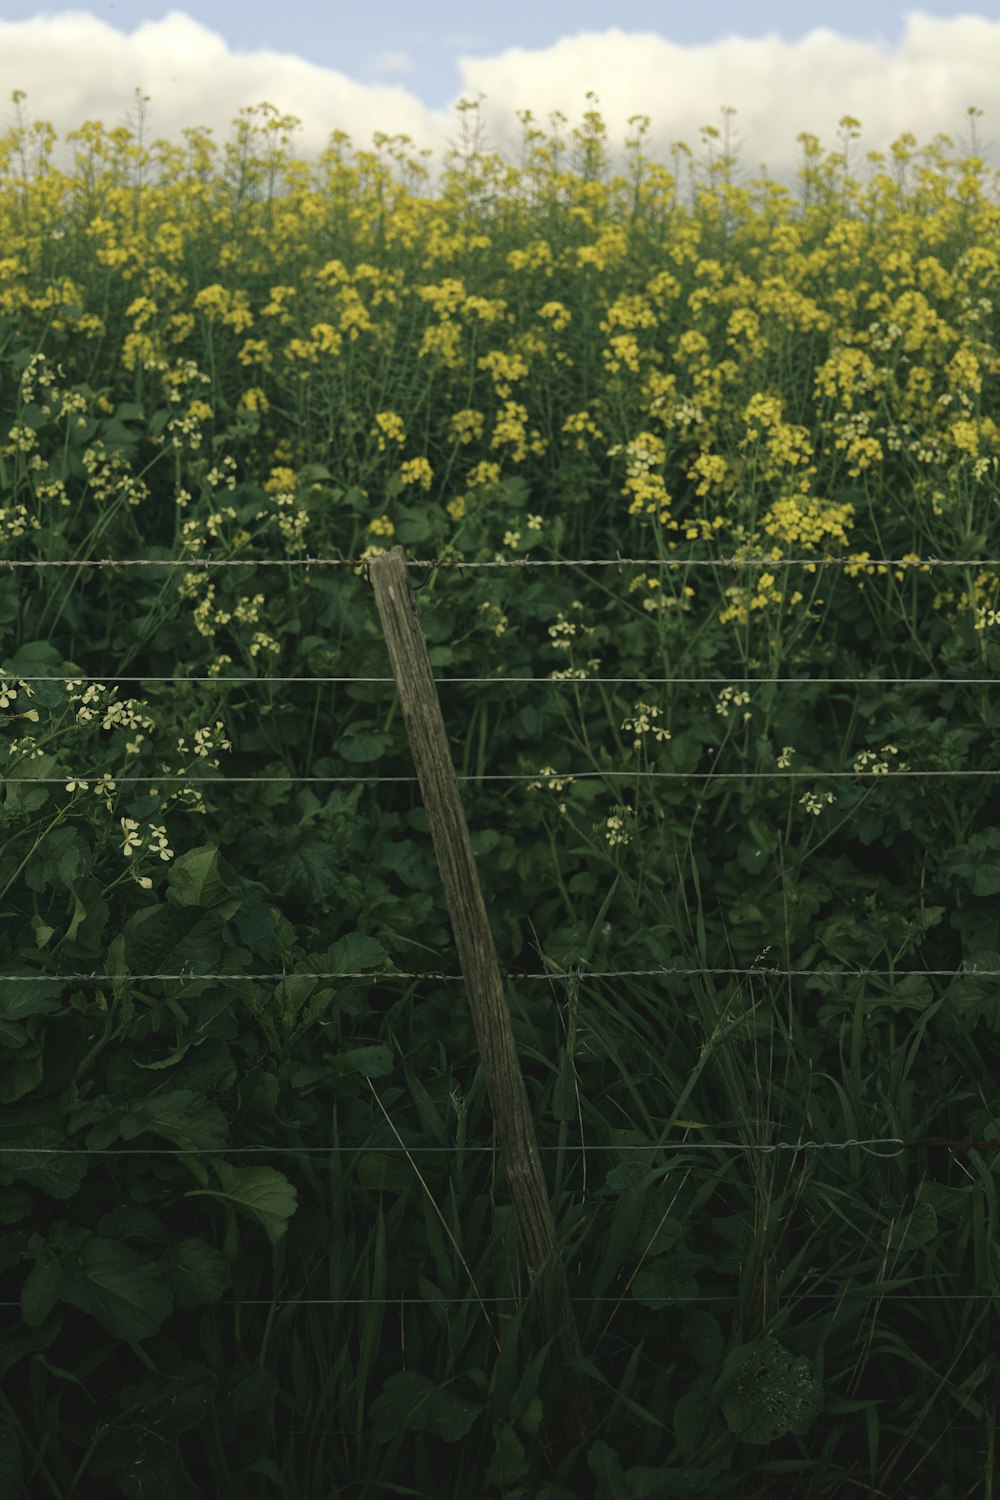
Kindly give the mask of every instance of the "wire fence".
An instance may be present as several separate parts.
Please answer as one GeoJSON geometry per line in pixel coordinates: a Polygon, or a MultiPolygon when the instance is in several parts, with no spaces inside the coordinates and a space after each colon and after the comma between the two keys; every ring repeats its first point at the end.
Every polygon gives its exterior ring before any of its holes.
{"type": "MultiPolygon", "coordinates": [[[[746,557],[711,558],[627,557],[617,555],[613,558],[583,559],[522,557],[475,561],[451,558],[405,559],[405,566],[416,569],[475,570],[498,568],[649,566],[676,568],[687,567],[762,568],[769,571],[776,567],[838,567],[860,571],[876,568],[990,567],[1000,565],[997,559],[941,559],[933,556],[890,558],[853,557],[841,558],[831,556],[794,558],[746,557]]],[[[184,567],[287,567],[342,566],[365,569],[377,554],[369,553],[360,557],[330,556],[308,556],[300,558],[267,559],[250,556],[244,559],[196,557],[176,559],[135,558],[131,559],[0,559],[0,568],[71,568],[184,567]]]]}
{"type": "MultiPolygon", "coordinates": [[[[406,559],[407,568],[436,570],[557,567],[584,568],[637,566],[730,568],[837,567],[850,570],[997,567],[1000,559],[868,558],[635,558],[618,556],[603,559],[515,558],[469,561],[451,558],[406,559]]],[[[710,685],[731,684],[949,687],[996,685],[993,677],[925,677],[854,676],[836,677],[760,676],[737,672],[723,676],[625,677],[509,676],[437,678],[436,686],[467,686],[710,685]]],[[[540,973],[506,969],[506,980],[586,983],[597,980],[699,976],[813,978],[996,978],[1000,970],[965,967],[956,969],[788,968],[758,966],[725,968],[663,966],[646,970],[553,969],[540,973]]],[[[925,778],[986,778],[1000,775],[1000,767],[965,769],[887,769],[775,771],[596,771],[458,775],[459,782],[510,782],[594,779],[711,781],[925,778]]],[[[678,1142],[626,1147],[579,1144],[581,1152],[676,1152],[846,1150],[858,1148],[878,1157],[896,1157],[906,1149],[941,1148],[964,1151],[1000,1148],[1000,1139],[925,1137],[911,1142],[896,1136],[837,1141],[759,1142],[678,1142]],[[896,1148],[887,1153],[870,1149],[885,1146],[896,1148]]],[[[0,975],[0,983],[127,983],[157,981],[194,983],[207,980],[284,982],[290,980],[462,982],[463,975],[392,970],[214,974],[182,972],[141,974],[0,975]]],[[[260,1145],[201,1148],[85,1148],[0,1147],[0,1158],[68,1156],[193,1156],[254,1155],[322,1156],[344,1151],[411,1154],[470,1152],[495,1153],[496,1146],[371,1146],[304,1148],[260,1145]]],[[[374,556],[340,556],[269,559],[0,559],[0,568],[162,568],[342,566],[362,571],[374,556]]],[[[6,671],[1,675],[24,682],[172,683],[309,685],[394,684],[392,676],[170,676],[73,674],[39,675],[6,671]]],[[[184,773],[163,773],[158,776],[114,776],[109,786],[179,781],[188,784],[315,784],[358,783],[417,784],[418,778],[357,773],[347,776],[189,776],[184,773]]],[[[427,1298],[294,1299],[294,1305],[329,1305],[329,1301],[425,1304],[427,1298]]],[[[64,785],[64,777],[3,777],[6,784],[64,785]]],[[[104,775],[92,772],[69,780],[83,785],[104,775]]],[[[710,1129],[705,1123],[682,1121],[677,1128],[710,1129]]],[[[538,1147],[540,1152],[565,1154],[567,1147],[538,1147]]],[[[570,1298],[576,1302],[609,1302],[616,1298],[570,1298]]],[[[956,1293],[954,1300],[976,1300],[956,1293]]]]}

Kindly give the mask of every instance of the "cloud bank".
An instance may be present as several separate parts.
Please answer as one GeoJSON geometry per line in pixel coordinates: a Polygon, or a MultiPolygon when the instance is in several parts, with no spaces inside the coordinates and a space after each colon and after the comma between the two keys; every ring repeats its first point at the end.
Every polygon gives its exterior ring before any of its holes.
{"type": "MultiPolygon", "coordinates": [[[[827,152],[841,149],[837,123],[846,114],[861,120],[861,135],[851,143],[851,169],[865,176],[867,151],[884,151],[906,131],[923,147],[944,132],[960,155],[970,147],[969,107],[983,108],[978,147],[990,167],[997,165],[989,108],[1000,71],[1000,22],[970,15],[944,19],[907,11],[903,38],[892,51],[820,28],[791,43],[774,34],[754,39],[730,36],[703,46],[679,46],[658,35],[611,30],[566,36],[546,49],[511,48],[493,56],[456,55],[461,85],[453,103],[483,94],[484,150],[517,160],[521,131],[516,112],[529,108],[537,126],[548,131],[550,111],[566,115],[565,136],[595,106],[607,125],[613,167],[621,164],[629,116],[645,113],[651,120],[645,155],[669,164],[673,142],[684,141],[698,161],[706,160],[700,127],[723,128],[722,108],[730,108],[738,182],[765,175],[794,189],[802,156],[796,137],[805,130],[818,137],[827,152]]],[[[446,151],[461,139],[461,119],[454,109],[433,111],[405,84],[361,83],[345,74],[278,51],[234,52],[221,36],[177,9],[126,34],[83,10],[0,25],[0,90],[8,102],[15,89],[25,91],[25,118],[51,122],[61,138],[53,156],[60,167],[72,163],[64,136],[87,120],[101,119],[110,129],[134,116],[135,88],[148,96],[145,138],[181,141],[184,128],[207,126],[220,146],[230,138],[233,120],[242,108],[266,101],[303,122],[293,139],[297,156],[317,156],[336,129],[347,132],[355,150],[370,150],[375,132],[411,136],[414,151],[429,147],[428,168],[435,183],[446,151]]],[[[0,129],[14,123],[14,107],[9,104],[0,129]]],[[[406,58],[389,54],[401,73],[406,58]]]]}

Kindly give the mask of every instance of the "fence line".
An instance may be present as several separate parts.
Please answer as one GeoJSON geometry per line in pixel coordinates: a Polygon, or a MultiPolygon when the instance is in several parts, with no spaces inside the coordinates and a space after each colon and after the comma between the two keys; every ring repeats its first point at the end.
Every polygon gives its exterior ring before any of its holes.
{"type": "MultiPolygon", "coordinates": [[[[591,684],[712,685],[737,683],[768,685],[772,684],[863,685],[997,685],[997,677],[940,678],[846,677],[763,677],[734,672],[726,677],[601,677],[569,678],[564,676],[536,677],[446,677],[433,679],[436,686],[455,684],[485,684],[494,685],[517,684],[587,685],[591,684]]],[[[110,676],[87,674],[25,675],[0,668],[0,674],[21,682],[59,682],[162,683],[187,684],[192,683],[229,684],[270,683],[293,684],[393,684],[393,677],[357,677],[323,676],[292,677],[150,676],[141,673],[110,676]]]]}
{"type": "MultiPolygon", "coordinates": [[[[406,566],[442,569],[569,566],[573,567],[634,566],[764,568],[786,566],[862,568],[877,567],[983,567],[1000,565],[1000,559],[836,559],[831,557],[798,559],[707,559],[621,558],[609,559],[495,559],[490,562],[464,562],[451,559],[407,560],[406,566]]],[[[495,1154],[496,1146],[371,1146],[303,1148],[262,1146],[201,1148],[0,1148],[0,1160],[14,1156],[102,1156],[324,1155],[339,1151],[374,1151],[380,1154],[426,1152],[454,1155],[457,1150],[495,1154]]],[[[908,1148],[935,1147],[964,1150],[1000,1148],[1000,1139],[973,1140],[969,1135],[961,1142],[936,1137],[907,1142],[898,1137],[855,1139],[839,1142],[800,1141],[770,1144],[693,1142],[664,1143],[654,1146],[582,1146],[581,1151],[759,1151],[847,1150],[857,1146],[871,1155],[894,1158],[908,1148]],[[890,1145],[898,1149],[885,1154],[869,1149],[890,1145]]],[[[645,971],[598,971],[560,970],[547,974],[508,973],[506,977],[538,980],[634,977],[704,974],[845,977],[930,975],[952,977],[999,977],[995,970],[868,970],[694,969],[663,968],[645,971]]],[[[995,776],[1000,770],[751,772],[707,772],[603,771],[575,773],[572,779],[600,779],[773,780],[859,779],[870,776],[995,776]]],[[[752,678],[740,674],[719,678],[445,678],[438,681],[483,684],[497,683],[568,682],[716,684],[738,682],[944,685],[962,682],[988,685],[995,679],[752,678]]],[[[339,558],[271,559],[200,559],[0,560],[0,567],[218,567],[339,565],[362,568],[369,559],[339,558]]],[[[373,973],[237,975],[1,975],[11,982],[103,981],[233,979],[362,979],[393,978],[459,980],[463,976],[378,972],[373,973]]],[[[334,777],[264,776],[248,777],[190,777],[174,772],[155,777],[122,776],[110,778],[112,783],[153,784],[171,780],[191,784],[232,783],[416,783],[417,777],[346,776],[334,777]]],[[[67,675],[56,677],[31,676],[20,681],[159,681],[325,683],[365,682],[391,684],[394,678],[175,678],[84,677],[67,675]]],[[[407,1301],[423,1306],[427,1298],[324,1299],[248,1302],[239,1305],[333,1305],[340,1302],[389,1304],[407,1301]]],[[[540,774],[464,776],[459,781],[537,781],[540,774]]],[[[14,785],[66,784],[67,777],[3,778],[14,785]]],[[[931,1300],[983,1300],[974,1295],[939,1295],[931,1300]]],[[[669,1299],[696,1302],[712,1300],[732,1301],[732,1296],[669,1299]]],[[[621,1298],[573,1298],[573,1302],[608,1303],[621,1298]]],[[[706,1128],[694,1122],[677,1122],[681,1129],[706,1128]]],[[[565,1147],[538,1147],[548,1153],[565,1151],[565,1147]]],[[[571,779],[547,772],[544,780],[571,779]]],[[[466,1298],[431,1300],[464,1303],[466,1298]]],[[[70,777],[69,781],[95,779],[70,777]]]]}
{"type": "MultiPolygon", "coordinates": [[[[652,771],[648,770],[561,772],[550,770],[528,773],[493,773],[456,775],[458,782],[537,782],[541,777],[551,790],[554,783],[593,779],[610,780],[669,779],[689,781],[728,780],[779,780],[853,779],[872,778],[879,780],[904,777],[929,778],[1000,776],[1000,768],[979,768],[964,770],[933,769],[921,770],[889,770],[865,769],[846,771],[815,770],[784,772],[750,772],[652,771]]],[[[4,784],[45,785],[65,785],[69,782],[108,782],[112,788],[125,783],[158,785],[162,782],[177,781],[190,785],[255,784],[358,784],[417,784],[417,776],[383,776],[360,773],[353,775],[329,776],[264,775],[252,776],[188,776],[182,772],[148,776],[114,775],[95,771],[82,774],[66,774],[56,777],[0,777],[4,784]]]]}
{"type": "MultiPolygon", "coordinates": [[[[907,978],[912,977],[1000,977],[1000,970],[972,968],[954,969],[786,969],[768,966],[736,968],[686,968],[665,966],[655,969],[640,971],[595,971],[577,968],[552,970],[541,973],[515,970],[503,971],[504,979],[531,981],[613,979],[624,977],[651,977],[704,975],[838,978],[879,977],[907,978]]],[[[361,980],[403,979],[462,982],[462,974],[392,970],[382,971],[364,971],[253,973],[229,974],[220,973],[86,974],[26,975],[0,974],[0,982],[130,982],[160,980],[244,980],[281,981],[293,979],[328,980],[332,979],[361,980]]]]}
{"type": "MultiPolygon", "coordinates": [[[[481,1296],[476,1291],[465,1297],[451,1297],[319,1298],[227,1299],[215,1304],[221,1307],[251,1306],[270,1307],[446,1305],[465,1305],[473,1301],[479,1305],[522,1304],[527,1297],[491,1295],[481,1296]]],[[[888,1300],[930,1300],[993,1301],[1000,1293],[930,1294],[915,1289],[912,1293],[880,1292],[864,1286],[858,1286],[852,1289],[856,1294],[874,1290],[880,1302],[888,1300]]],[[[667,1294],[657,1298],[652,1293],[649,1299],[671,1304],[678,1303],[730,1302],[739,1300],[741,1293],[735,1292],[730,1294],[710,1294],[691,1297],[678,1294],[667,1294]]],[[[802,1292],[797,1293],[782,1293],[783,1298],[791,1302],[808,1298],[815,1300],[846,1300],[845,1292],[802,1292]]],[[[587,1297],[569,1295],[572,1303],[604,1305],[622,1303],[624,1292],[617,1296],[587,1297]]],[[[21,1307],[20,1301],[0,1300],[0,1307],[21,1307]]],[[[972,1431],[1000,1430],[1000,1426],[990,1429],[971,1426],[953,1430],[972,1431]]],[[[354,1429],[321,1429],[325,1432],[349,1432],[354,1436],[354,1429]]],[[[290,1429],[294,1432],[311,1432],[313,1429],[290,1429]]]]}
{"type": "MultiPolygon", "coordinates": [[[[847,1150],[855,1146],[880,1159],[893,1159],[905,1150],[930,1147],[963,1150],[984,1150],[1000,1147],[1000,1138],[975,1139],[968,1136],[959,1140],[931,1137],[908,1141],[898,1137],[854,1139],[838,1142],[801,1141],[776,1143],[771,1145],[722,1142],[668,1142],[655,1145],[591,1145],[581,1142],[578,1146],[536,1147],[538,1153],[563,1154],[575,1149],[585,1154],[595,1152],[639,1153],[691,1151],[755,1151],[763,1154],[810,1149],[847,1150]],[[898,1150],[882,1153],[869,1149],[879,1145],[894,1145],[898,1150]]],[[[498,1154],[498,1145],[399,1146],[370,1143],[362,1146],[333,1145],[324,1147],[240,1146],[169,1148],[64,1148],[25,1146],[0,1146],[0,1159],[12,1156],[166,1156],[170,1157],[260,1154],[271,1155],[331,1155],[335,1153],[390,1154],[498,1154]]],[[[708,1122],[677,1121],[677,1128],[712,1128],[708,1122]]]]}
{"type": "MultiPolygon", "coordinates": [[[[579,559],[495,558],[489,561],[470,561],[451,559],[402,559],[406,567],[451,570],[503,568],[636,566],[753,568],[798,567],[890,568],[975,567],[1000,566],[1000,559],[876,558],[835,558],[828,555],[824,557],[788,558],[719,558],[709,559],[629,558],[579,559]]],[[[0,568],[121,567],[290,567],[331,566],[365,567],[382,553],[359,558],[319,557],[272,559],[249,557],[242,559],[193,558],[187,559],[0,559],[0,568]]]]}

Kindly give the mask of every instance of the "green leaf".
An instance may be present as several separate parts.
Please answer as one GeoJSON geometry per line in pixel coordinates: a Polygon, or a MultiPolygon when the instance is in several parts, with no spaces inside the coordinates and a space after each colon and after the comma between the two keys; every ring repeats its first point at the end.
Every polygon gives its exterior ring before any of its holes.
{"type": "Polygon", "coordinates": [[[232,1276],[229,1264],[224,1253],[201,1239],[190,1237],[182,1240],[168,1251],[160,1263],[172,1289],[175,1305],[180,1308],[191,1309],[199,1306],[215,1304],[232,1285],[232,1276]]]}
{"type": "Polygon", "coordinates": [[[699,1363],[708,1368],[716,1368],[721,1361],[723,1345],[722,1332],[717,1318],[701,1309],[689,1308],[684,1313],[683,1330],[689,1349],[699,1363]]]}
{"type": "Polygon", "coordinates": [[[791,1433],[801,1436],[807,1433],[822,1407],[822,1390],[814,1378],[807,1359],[794,1357],[770,1335],[766,1335],[754,1345],[738,1346],[727,1356],[722,1379],[737,1371],[731,1395],[723,1403],[723,1413],[730,1430],[745,1442],[763,1445],[791,1433]]]}
{"type": "Polygon", "coordinates": [[[14,1147],[5,1145],[7,1134],[0,1135],[0,1173],[10,1177],[23,1179],[52,1198],[68,1199],[77,1192],[86,1175],[88,1158],[82,1153],[49,1154],[63,1150],[70,1144],[62,1130],[38,1126],[28,1129],[23,1127],[9,1131],[10,1137],[24,1143],[14,1147]]]}
{"type": "Polygon", "coordinates": [[[368,1046],[351,1049],[338,1055],[338,1059],[346,1060],[355,1071],[368,1078],[386,1077],[392,1073],[393,1060],[391,1049],[385,1045],[375,1044],[368,1046]]]}
{"type": "Polygon", "coordinates": [[[1000,830],[993,828],[985,828],[971,835],[965,844],[942,865],[942,872],[957,875],[968,883],[973,894],[979,896],[990,896],[1000,893],[1000,830]]]}
{"type": "Polygon", "coordinates": [[[35,971],[25,970],[23,977],[27,982],[18,984],[21,974],[11,974],[9,969],[0,982],[0,1018],[16,1022],[28,1016],[39,1014],[52,1014],[61,1008],[63,989],[62,981],[44,979],[35,971]]]}
{"type": "Polygon", "coordinates": [[[928,1196],[921,1194],[917,1199],[910,1214],[901,1221],[901,1225],[892,1225],[887,1235],[887,1243],[891,1243],[894,1249],[905,1251],[919,1248],[929,1243],[938,1234],[938,1220],[936,1211],[928,1196]],[[903,1236],[898,1236],[901,1227],[903,1236]]]}
{"type": "Polygon", "coordinates": [[[190,1191],[185,1196],[210,1196],[226,1202],[256,1222],[265,1230],[271,1243],[275,1244],[286,1234],[289,1220],[297,1208],[297,1190],[282,1173],[269,1167],[235,1168],[222,1161],[217,1161],[212,1164],[222,1186],[221,1191],[202,1189],[190,1191]]]}
{"type": "Polygon", "coordinates": [[[484,1408],[463,1399],[416,1371],[403,1371],[390,1375],[385,1381],[382,1392],[371,1405],[375,1442],[385,1443],[402,1433],[410,1431],[424,1431],[449,1442],[456,1442],[467,1434],[484,1408]]]}
{"type": "Polygon", "coordinates": [[[168,878],[168,900],[180,906],[193,906],[205,909],[226,908],[218,913],[227,919],[238,910],[242,901],[242,885],[235,872],[221,856],[216,845],[207,844],[191,850],[171,863],[168,878]]]}
{"type": "Polygon", "coordinates": [[[54,1258],[42,1258],[29,1270],[22,1289],[20,1303],[23,1320],[30,1328],[37,1328],[48,1318],[58,1298],[58,1285],[62,1268],[60,1262],[54,1258]]]}
{"type": "Polygon", "coordinates": [[[43,755],[35,759],[22,759],[16,767],[17,782],[4,781],[4,810],[11,813],[35,812],[44,807],[49,800],[52,788],[48,786],[31,786],[31,782],[37,779],[54,777],[61,774],[57,759],[54,755],[43,755]]]}
{"type": "Polygon", "coordinates": [[[247,1417],[258,1418],[270,1412],[274,1405],[280,1390],[280,1385],[272,1373],[258,1366],[242,1365],[226,1373],[223,1397],[228,1413],[238,1420],[247,1417]]]}
{"type": "Polygon", "coordinates": [[[486,1476],[488,1483],[499,1488],[511,1485],[528,1476],[530,1466],[526,1458],[524,1446],[511,1426],[506,1423],[500,1422],[495,1433],[495,1450],[487,1470],[486,1476]]]}
{"type": "Polygon", "coordinates": [[[340,879],[340,862],[334,850],[326,840],[316,836],[298,840],[291,848],[282,848],[280,857],[275,862],[273,877],[280,894],[307,904],[320,905],[338,890],[340,879]]]}
{"type": "Polygon", "coordinates": [[[159,1268],[145,1261],[141,1255],[116,1241],[88,1235],[72,1263],[63,1265],[58,1284],[59,1298],[96,1318],[116,1339],[139,1340],[156,1335],[172,1309],[172,1297],[169,1287],[159,1268]]]}
{"type": "Polygon", "coordinates": [[[355,1168],[357,1184],[370,1191],[388,1191],[402,1194],[412,1185],[409,1175],[387,1156],[372,1152],[367,1152],[359,1156],[355,1168]]]}
{"type": "Polygon", "coordinates": [[[369,969],[381,969],[387,965],[386,953],[381,944],[373,938],[355,932],[345,935],[330,946],[322,962],[311,960],[320,971],[336,974],[359,973],[369,969]]]}
{"type": "Polygon", "coordinates": [[[362,732],[343,734],[336,747],[341,757],[349,763],[366,764],[377,762],[394,743],[394,737],[384,732],[362,732]]]}
{"type": "Polygon", "coordinates": [[[675,1256],[648,1258],[636,1273],[631,1283],[631,1294],[640,1302],[653,1309],[661,1309],[679,1300],[683,1301],[698,1295],[698,1284],[694,1278],[679,1271],[675,1256]]]}
{"type": "Polygon", "coordinates": [[[182,1089],[160,1094],[154,1094],[137,1102],[122,1119],[120,1131],[122,1140],[130,1140],[147,1133],[163,1137],[184,1148],[216,1149],[227,1145],[228,1127],[224,1114],[207,1099],[189,1090],[182,1089]]]}
{"type": "Polygon", "coordinates": [[[588,1451],[587,1459],[588,1465],[597,1479],[596,1500],[627,1500],[629,1492],[626,1486],[625,1475],[617,1452],[602,1440],[593,1444],[588,1451]]]}
{"type": "Polygon", "coordinates": [[[9,1226],[24,1220],[33,1210],[33,1200],[31,1195],[21,1189],[9,1187],[0,1187],[0,1226],[9,1226]]]}
{"type": "Polygon", "coordinates": [[[89,860],[88,851],[79,833],[72,827],[61,825],[46,834],[25,869],[24,880],[29,889],[39,893],[47,889],[71,889],[75,876],[87,867],[89,860]]]}
{"type": "Polygon", "coordinates": [[[0,1104],[9,1104],[15,1102],[34,1090],[42,1080],[44,1071],[42,1047],[38,1042],[29,1041],[15,1053],[0,1056],[0,1104]]]}
{"type": "Polygon", "coordinates": [[[131,973],[181,972],[172,965],[197,964],[210,968],[216,964],[223,947],[221,921],[217,913],[194,907],[159,905],[139,911],[130,918],[125,927],[125,956],[131,973]]]}

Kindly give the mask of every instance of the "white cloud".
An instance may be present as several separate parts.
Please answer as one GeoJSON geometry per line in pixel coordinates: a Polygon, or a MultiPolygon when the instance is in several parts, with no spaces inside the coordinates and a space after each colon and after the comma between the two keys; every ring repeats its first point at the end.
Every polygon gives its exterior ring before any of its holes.
{"type": "MultiPolygon", "coordinates": [[[[334,130],[346,130],[357,149],[370,149],[374,132],[411,134],[415,143],[436,147],[447,131],[413,93],[396,84],[359,82],[342,73],[275,50],[234,54],[222,37],[178,10],[160,20],[144,23],[126,36],[99,19],[83,12],[67,12],[23,22],[0,23],[0,92],[8,99],[16,88],[28,94],[23,107],[28,120],[50,120],[61,138],[87,119],[102,119],[110,128],[124,122],[137,86],[149,97],[145,138],[180,141],[185,127],[209,127],[220,146],[231,136],[231,123],[241,108],[266,101],[303,121],[294,138],[296,152],[306,157],[320,153],[334,130]]],[[[58,147],[54,155],[61,166],[69,160],[58,147]]]]}
{"type": "Polygon", "coordinates": [[[740,180],[749,181],[765,162],[769,176],[792,185],[801,160],[800,131],[817,135],[826,151],[839,150],[838,121],[849,114],[863,122],[861,136],[851,147],[856,166],[868,150],[884,150],[905,131],[913,132],[922,147],[940,132],[968,141],[968,106],[984,107],[995,98],[995,79],[1000,73],[1000,23],[969,16],[946,20],[908,12],[904,37],[895,51],[819,28],[795,43],[773,34],[757,39],[730,36],[708,45],[683,47],[654,34],[629,34],[617,29],[568,37],[543,50],[513,48],[491,58],[460,58],[465,93],[485,93],[487,114],[497,130],[517,131],[513,110],[528,107],[544,129],[550,110],[560,109],[574,126],[582,117],[585,89],[593,89],[613,144],[624,141],[629,116],[642,113],[652,118],[647,154],[669,162],[671,142],[681,139],[702,159],[701,126],[723,129],[723,106],[738,110],[730,123],[739,142],[740,180]]]}
{"type": "MultiPolygon", "coordinates": [[[[837,122],[846,113],[862,120],[862,135],[851,147],[854,167],[862,170],[866,151],[882,149],[907,130],[924,146],[940,132],[968,140],[967,108],[991,103],[1000,71],[1000,22],[969,15],[945,20],[909,11],[901,44],[890,48],[820,29],[793,43],[772,34],[756,40],[729,36],[707,45],[683,47],[656,35],[628,33],[616,28],[567,37],[544,49],[512,48],[493,56],[458,56],[462,85],[456,100],[484,93],[485,149],[515,157],[521,133],[515,112],[527,107],[544,130],[554,109],[568,116],[567,131],[581,122],[592,89],[608,129],[614,159],[620,161],[629,115],[644,113],[652,119],[646,154],[669,163],[671,143],[682,139],[702,161],[701,126],[723,127],[722,106],[738,110],[731,123],[739,153],[739,181],[749,181],[765,163],[769,176],[794,187],[801,156],[797,133],[813,132],[828,152],[839,149],[837,122]]],[[[449,144],[461,138],[461,124],[453,109],[434,112],[402,84],[360,83],[343,73],[279,51],[233,52],[221,36],[177,10],[126,35],[84,11],[0,24],[0,95],[25,89],[27,118],[50,120],[62,137],[87,119],[102,118],[110,127],[124,122],[137,85],[150,97],[146,137],[179,140],[184,127],[207,126],[222,145],[240,108],[266,101],[302,119],[294,149],[307,158],[322,150],[334,129],[348,132],[356,149],[368,150],[375,132],[409,134],[416,149],[429,146],[435,173],[449,144]]],[[[382,69],[400,71],[409,59],[398,51],[381,54],[382,69]]],[[[980,137],[991,140],[989,115],[980,123],[980,137]]]]}

